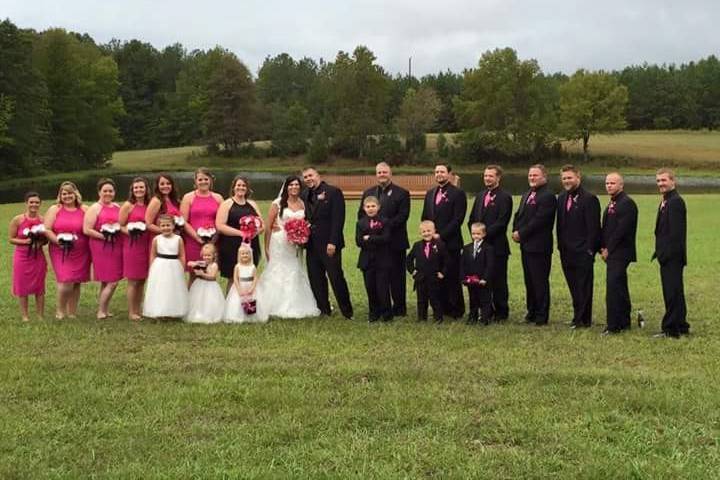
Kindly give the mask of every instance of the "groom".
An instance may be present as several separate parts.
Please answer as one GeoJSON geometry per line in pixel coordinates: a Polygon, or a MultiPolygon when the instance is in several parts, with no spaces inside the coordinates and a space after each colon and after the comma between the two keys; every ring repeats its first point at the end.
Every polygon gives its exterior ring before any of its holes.
{"type": "Polygon", "coordinates": [[[330,315],[331,311],[328,294],[328,278],[333,289],[339,307],[344,317],[352,319],[353,309],[350,299],[348,286],[342,268],[342,249],[344,245],[343,231],[345,220],[345,204],[343,194],[341,190],[322,181],[317,170],[311,166],[302,171],[304,181],[307,188],[301,195],[306,207],[306,217],[311,226],[310,236],[307,246],[307,266],[310,285],[318,306],[322,314],[330,315]]]}

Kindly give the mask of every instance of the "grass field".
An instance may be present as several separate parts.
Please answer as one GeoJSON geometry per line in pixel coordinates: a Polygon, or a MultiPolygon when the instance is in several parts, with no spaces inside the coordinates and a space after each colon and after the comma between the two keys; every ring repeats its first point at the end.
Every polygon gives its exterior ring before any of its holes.
{"type": "MultiPolygon", "coordinates": [[[[692,336],[678,340],[654,340],[648,337],[658,329],[662,306],[657,265],[649,263],[657,197],[639,196],[638,262],[629,269],[633,308],[644,310],[650,327],[611,337],[600,337],[604,315],[604,266],[596,265],[595,327],[585,331],[570,331],[563,322],[570,318],[570,299],[555,254],[553,269],[551,326],[544,328],[522,325],[523,290],[517,248],[510,259],[511,319],[507,324],[475,328],[456,322],[439,326],[414,323],[412,316],[389,324],[369,325],[364,321],[367,310],[354,246],[345,250],[344,261],[356,310],[354,322],[338,316],[323,320],[273,321],[266,325],[188,325],[177,322],[126,321],[123,285],[113,300],[115,320],[94,320],[96,285],[84,287],[81,319],[20,322],[15,300],[9,296],[11,247],[0,248],[0,286],[5,292],[0,303],[2,359],[0,363],[0,478],[595,478],[678,479],[719,478],[720,388],[716,380],[720,364],[717,234],[720,222],[716,207],[720,195],[686,196],[689,212],[689,265],[685,274],[692,336]]],[[[20,205],[0,205],[0,220],[6,224],[20,205]]],[[[53,315],[54,286],[48,277],[48,319],[53,315]]],[[[350,239],[356,202],[349,204],[346,234],[350,239]]],[[[420,206],[415,202],[409,229],[415,232],[420,206]]]]}

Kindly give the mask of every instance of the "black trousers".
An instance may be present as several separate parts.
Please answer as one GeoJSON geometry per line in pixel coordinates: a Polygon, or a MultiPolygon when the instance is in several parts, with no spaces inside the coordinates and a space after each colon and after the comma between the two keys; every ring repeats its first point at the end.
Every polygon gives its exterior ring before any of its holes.
{"type": "Polygon", "coordinates": [[[332,287],[337,302],[341,312],[345,317],[350,318],[353,316],[353,309],[350,298],[348,286],[342,268],[342,251],[338,249],[332,257],[327,255],[324,251],[320,252],[312,248],[307,250],[307,257],[306,259],[310,284],[319,309],[323,314],[330,315],[331,311],[329,300],[328,278],[332,287]]]}
{"type": "Polygon", "coordinates": [[[363,271],[364,282],[368,300],[369,310],[369,319],[374,320],[381,319],[388,320],[393,317],[393,312],[391,307],[390,292],[390,270],[387,265],[383,266],[374,266],[374,265],[363,271]]]}
{"type": "Polygon", "coordinates": [[[610,258],[607,261],[606,290],[607,330],[615,332],[630,328],[631,303],[628,285],[628,281],[627,270],[629,262],[625,260],[614,260],[610,258]]]}
{"type": "Polygon", "coordinates": [[[417,299],[417,312],[418,320],[427,320],[428,312],[428,302],[433,310],[433,316],[436,321],[443,321],[444,294],[441,281],[424,279],[415,282],[415,286],[417,299]]]}
{"type": "Polygon", "coordinates": [[[483,324],[488,324],[492,318],[493,314],[492,300],[492,296],[490,288],[486,286],[472,285],[468,285],[469,303],[469,313],[470,317],[476,320],[479,319],[483,324]]]}
{"type": "Polygon", "coordinates": [[[509,307],[508,303],[509,297],[509,293],[507,276],[508,260],[508,256],[496,256],[494,259],[494,266],[490,289],[492,298],[492,305],[495,319],[501,320],[509,318],[509,307]]]}
{"type": "Polygon", "coordinates": [[[461,258],[459,250],[449,250],[448,255],[449,259],[446,267],[447,273],[443,282],[443,288],[444,292],[443,299],[443,312],[455,318],[461,318],[465,312],[465,307],[464,298],[460,276],[460,266],[461,258]]]}
{"type": "Polygon", "coordinates": [[[561,254],[561,262],[565,278],[572,298],[573,308],[573,316],[572,323],[578,326],[584,326],[589,327],[592,322],[593,289],[594,285],[594,264],[590,255],[584,255],[588,258],[567,258],[561,254]]]}
{"type": "Polygon", "coordinates": [[[662,321],[662,331],[670,335],[675,336],[689,333],[689,325],[686,320],[687,312],[684,290],[683,274],[684,266],[681,261],[672,260],[660,265],[660,270],[665,312],[662,321]]]}
{"type": "Polygon", "coordinates": [[[552,255],[547,253],[532,253],[523,251],[521,255],[526,293],[526,305],[527,309],[526,320],[529,322],[534,322],[539,325],[547,324],[549,320],[550,298],[550,291],[549,278],[551,267],[552,255]]]}
{"type": "Polygon", "coordinates": [[[404,250],[391,251],[392,258],[391,267],[389,274],[390,292],[392,303],[392,311],[393,315],[402,316],[406,315],[407,308],[406,303],[406,251],[404,250]]]}

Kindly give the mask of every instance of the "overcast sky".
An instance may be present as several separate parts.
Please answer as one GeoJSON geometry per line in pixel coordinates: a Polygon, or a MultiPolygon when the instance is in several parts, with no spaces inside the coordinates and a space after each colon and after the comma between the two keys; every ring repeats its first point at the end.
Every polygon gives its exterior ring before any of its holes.
{"type": "Polygon", "coordinates": [[[720,0],[624,0],[585,1],[559,0],[442,0],[438,1],[398,0],[329,1],[313,0],[146,0],[0,0],[0,17],[7,17],[20,27],[41,30],[57,27],[90,34],[100,44],[115,38],[123,40],[138,39],[149,42],[158,48],[180,41],[187,49],[205,49],[220,45],[234,51],[255,73],[266,56],[286,52],[296,58],[333,59],[338,50],[351,51],[359,44],[368,46],[378,58],[378,63],[391,73],[407,72],[408,57],[413,57],[413,74],[418,76],[448,69],[457,72],[476,65],[483,51],[506,46],[515,48],[522,59],[536,58],[545,72],[561,71],[571,73],[580,67],[590,69],[619,69],[629,64],[652,63],[681,63],[720,53],[720,0]]]}

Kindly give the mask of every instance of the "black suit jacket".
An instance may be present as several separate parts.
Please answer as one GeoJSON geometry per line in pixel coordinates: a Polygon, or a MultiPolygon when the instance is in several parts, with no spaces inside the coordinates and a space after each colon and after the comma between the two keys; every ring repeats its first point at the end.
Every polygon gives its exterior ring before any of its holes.
{"type": "Polygon", "coordinates": [[[417,272],[414,278],[416,282],[427,281],[434,282],[439,281],[436,274],[440,272],[447,277],[447,267],[449,260],[449,255],[445,246],[442,241],[433,240],[429,243],[431,245],[429,258],[426,258],[424,252],[425,242],[421,240],[415,243],[410,250],[406,261],[408,273],[417,272]]]}
{"type": "Polygon", "coordinates": [[[592,261],[600,246],[600,205],[598,197],[579,186],[574,192],[563,191],[558,197],[556,227],[558,247],[564,261],[581,261],[588,260],[592,261]],[[569,211],[567,207],[568,198],[570,198],[571,204],[569,211]]]}
{"type": "Polygon", "coordinates": [[[473,223],[480,222],[486,224],[486,236],[483,241],[492,246],[496,256],[506,256],[510,255],[510,250],[507,235],[507,228],[510,222],[512,211],[512,196],[498,187],[491,192],[486,191],[479,194],[476,197],[468,219],[468,229],[473,223]],[[490,203],[486,207],[484,206],[485,198],[489,193],[491,197],[490,203]]]}
{"type": "Polygon", "coordinates": [[[357,266],[362,270],[366,270],[371,267],[382,268],[390,268],[391,265],[390,244],[391,237],[389,224],[385,218],[377,216],[373,220],[381,224],[371,229],[371,219],[366,216],[358,221],[356,225],[356,244],[360,249],[357,266]],[[370,235],[368,240],[362,239],[366,235],[370,235]]]}
{"type": "Polygon", "coordinates": [[[664,195],[665,206],[661,204],[658,210],[656,221],[655,234],[655,251],[653,255],[662,264],[672,260],[681,260],[683,265],[687,265],[686,229],[687,231],[686,212],[686,207],[683,199],[675,189],[664,195]]]}
{"type": "Polygon", "coordinates": [[[366,216],[362,206],[365,198],[369,196],[374,196],[378,198],[380,202],[380,210],[379,214],[385,218],[390,228],[390,248],[394,250],[407,250],[409,244],[407,230],[407,223],[410,212],[410,196],[408,190],[392,183],[390,183],[385,189],[381,189],[379,185],[368,189],[363,192],[358,213],[358,220],[366,216]]]}
{"type": "Polygon", "coordinates": [[[442,187],[437,187],[428,190],[425,197],[421,220],[430,220],[434,222],[436,229],[444,243],[446,248],[451,251],[460,251],[463,245],[462,232],[461,232],[467,209],[467,198],[465,192],[449,183],[442,187]],[[437,206],[435,202],[437,191],[442,188],[444,194],[444,198],[437,206]]]}
{"type": "Polygon", "coordinates": [[[305,190],[302,195],[306,208],[306,217],[311,226],[311,231],[308,243],[308,248],[314,249],[320,252],[324,252],[328,244],[334,244],[338,250],[345,246],[344,241],[345,205],[344,196],[341,190],[322,181],[314,190],[305,190]]]}
{"type": "Polygon", "coordinates": [[[555,196],[546,184],[536,189],[535,202],[527,203],[532,190],[527,191],[522,197],[514,218],[513,231],[519,231],[521,250],[530,253],[541,253],[552,254],[553,246],[553,227],[555,219],[557,201],[555,196]]]}
{"type": "Polygon", "coordinates": [[[466,276],[473,275],[477,275],[480,280],[485,280],[488,286],[492,278],[495,258],[496,254],[492,246],[484,240],[481,245],[477,255],[473,257],[474,249],[474,242],[467,245],[462,250],[460,274],[462,282],[466,276]]]}
{"type": "Polygon", "coordinates": [[[638,210],[634,201],[624,192],[620,192],[608,205],[605,209],[603,213],[601,232],[601,248],[606,248],[608,251],[608,260],[623,260],[628,262],[632,262],[636,261],[636,234],[638,218],[638,210]],[[611,211],[610,205],[614,203],[614,207],[611,211]]]}

